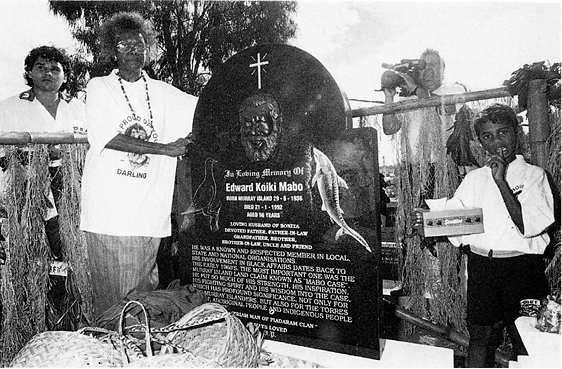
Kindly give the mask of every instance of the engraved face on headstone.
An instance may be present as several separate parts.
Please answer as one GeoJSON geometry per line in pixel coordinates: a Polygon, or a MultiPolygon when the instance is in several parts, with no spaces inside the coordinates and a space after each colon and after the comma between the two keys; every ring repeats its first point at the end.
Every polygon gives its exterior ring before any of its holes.
{"type": "Polygon", "coordinates": [[[260,93],[249,97],[242,102],[239,109],[239,115],[241,142],[248,159],[253,162],[260,162],[269,160],[274,154],[280,138],[282,121],[281,111],[277,102],[271,95],[260,93]]]}

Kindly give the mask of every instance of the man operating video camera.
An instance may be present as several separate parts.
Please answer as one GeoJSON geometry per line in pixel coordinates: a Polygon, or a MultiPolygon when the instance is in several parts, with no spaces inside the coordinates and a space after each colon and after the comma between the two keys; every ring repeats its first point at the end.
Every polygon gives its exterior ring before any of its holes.
{"type": "MultiPolygon", "coordinates": [[[[439,251],[447,248],[441,241],[432,244],[411,236],[409,216],[415,207],[423,207],[425,200],[445,197],[457,187],[454,164],[447,156],[446,143],[454,125],[457,111],[461,109],[464,104],[438,105],[393,113],[383,114],[382,120],[384,135],[395,135],[399,178],[397,186],[397,221],[395,232],[404,249],[404,280],[408,280],[408,276],[423,276],[418,284],[407,286],[408,294],[415,296],[417,306],[423,306],[427,301],[422,301],[422,297],[440,296],[449,287],[442,277],[442,265],[450,265],[450,256],[439,251]]],[[[466,88],[459,83],[449,84],[443,83],[445,64],[438,52],[428,48],[423,52],[418,60],[414,59],[393,66],[392,71],[386,71],[381,78],[381,85],[385,95],[385,104],[393,103],[398,88],[401,90],[400,100],[424,99],[432,96],[457,94],[466,92],[466,88]]],[[[438,299],[429,300],[429,306],[436,306],[438,299]]],[[[461,285],[466,279],[461,273],[461,285]]],[[[424,314],[421,307],[417,313],[424,314]]]]}
{"type": "Polygon", "coordinates": [[[383,63],[382,67],[390,70],[384,72],[381,78],[381,90],[389,89],[389,94],[394,89],[399,88],[399,96],[405,97],[414,95],[414,92],[410,90],[406,80],[410,81],[411,83],[420,84],[419,79],[420,71],[426,67],[425,61],[421,59],[402,59],[400,63],[394,64],[383,63]]]}
{"type": "MultiPolygon", "coordinates": [[[[381,78],[381,83],[382,89],[385,95],[385,103],[392,103],[397,92],[397,87],[403,91],[399,94],[403,97],[416,98],[425,98],[437,95],[446,95],[466,92],[466,88],[458,83],[446,86],[442,85],[444,77],[445,63],[437,51],[430,49],[426,49],[422,54],[419,59],[405,59],[400,63],[396,65],[391,65],[393,71],[388,71],[384,72],[381,78]]],[[[395,114],[384,114],[382,119],[383,123],[383,132],[387,135],[392,135],[399,131],[402,123],[397,118],[395,114]]],[[[457,108],[453,105],[451,106],[445,106],[443,110],[439,112],[439,115],[446,116],[454,116],[456,112],[457,108]]],[[[382,67],[389,67],[386,64],[382,67]]]]}

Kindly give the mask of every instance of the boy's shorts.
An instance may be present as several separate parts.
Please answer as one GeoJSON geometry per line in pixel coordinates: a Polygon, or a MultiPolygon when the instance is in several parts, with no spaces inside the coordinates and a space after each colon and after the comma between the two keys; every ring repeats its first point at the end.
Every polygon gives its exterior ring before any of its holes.
{"type": "Polygon", "coordinates": [[[490,258],[469,252],[468,259],[467,318],[469,323],[477,325],[490,325],[502,321],[508,322],[513,321],[520,316],[520,300],[533,298],[541,300],[549,294],[549,286],[544,271],[545,267],[541,255],[527,255],[505,258],[490,258]]]}

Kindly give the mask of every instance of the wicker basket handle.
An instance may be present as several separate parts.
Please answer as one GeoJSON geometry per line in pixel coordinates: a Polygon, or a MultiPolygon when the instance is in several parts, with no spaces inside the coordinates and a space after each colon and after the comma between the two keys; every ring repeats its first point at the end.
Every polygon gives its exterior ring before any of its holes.
{"type": "Polygon", "coordinates": [[[151,339],[148,315],[145,308],[142,303],[132,300],[126,303],[122,310],[120,317],[119,324],[118,328],[120,337],[124,337],[123,329],[123,325],[124,317],[129,306],[133,304],[136,304],[140,306],[144,314],[145,320],[145,328],[146,352],[148,357],[152,357],[153,355],[151,344],[151,339]]]}

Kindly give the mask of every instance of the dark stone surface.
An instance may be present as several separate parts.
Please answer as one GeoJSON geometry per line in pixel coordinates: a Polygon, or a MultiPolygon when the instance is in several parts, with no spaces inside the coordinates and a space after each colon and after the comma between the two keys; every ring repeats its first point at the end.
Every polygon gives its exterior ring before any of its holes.
{"type": "MultiPolygon", "coordinates": [[[[287,45],[263,45],[245,50],[229,59],[211,79],[200,97],[196,110],[193,131],[196,142],[187,160],[182,161],[178,167],[177,217],[179,226],[179,247],[182,263],[182,283],[192,283],[207,294],[210,300],[225,305],[245,322],[257,323],[269,339],[378,359],[380,355],[379,336],[381,283],[379,274],[380,254],[379,184],[376,131],[368,128],[352,129],[349,105],[328,71],[314,58],[302,50],[287,45]],[[268,94],[278,103],[282,118],[277,148],[267,159],[254,160],[246,154],[241,143],[239,108],[243,100],[258,93],[268,94]],[[339,228],[322,209],[323,200],[312,181],[318,168],[314,150],[321,150],[333,164],[338,175],[346,181],[348,188],[339,187],[338,206],[343,210],[346,224],[367,241],[372,253],[354,237],[347,234],[335,237],[339,228]],[[259,56],[262,65],[259,89],[257,69],[249,66],[257,62],[259,56]]],[[[263,138],[277,123],[249,123],[250,130],[260,127],[263,138]]]]}
{"type": "Polygon", "coordinates": [[[238,108],[244,99],[258,92],[272,94],[281,106],[283,118],[283,129],[282,142],[287,143],[304,137],[314,145],[320,146],[335,138],[351,125],[351,109],[339,88],[327,70],[311,55],[297,48],[286,45],[259,45],[234,55],[213,75],[199,98],[195,114],[193,128],[194,137],[198,143],[215,153],[219,152],[229,157],[241,151],[239,140],[238,108]],[[269,64],[261,65],[261,89],[258,89],[257,67],[249,67],[256,62],[259,53],[261,62],[269,64]]]}

